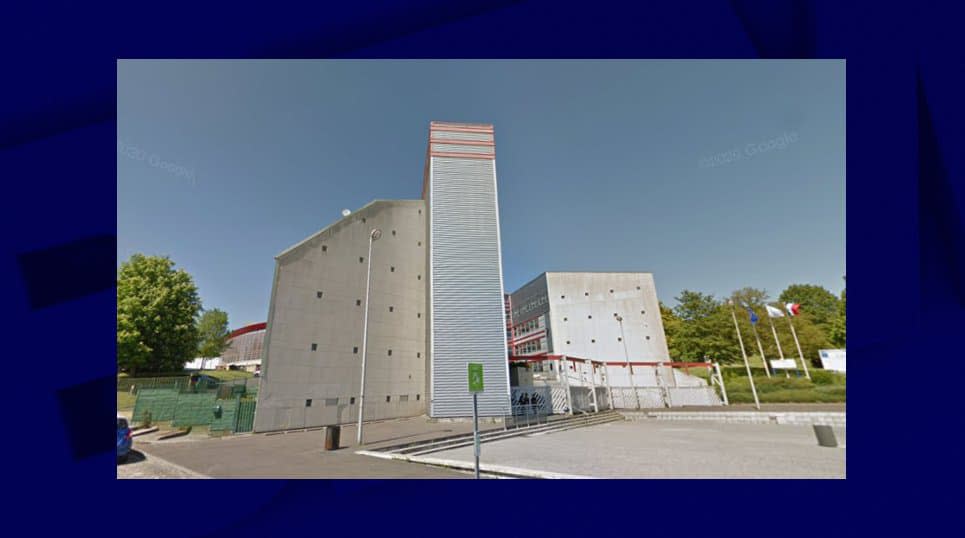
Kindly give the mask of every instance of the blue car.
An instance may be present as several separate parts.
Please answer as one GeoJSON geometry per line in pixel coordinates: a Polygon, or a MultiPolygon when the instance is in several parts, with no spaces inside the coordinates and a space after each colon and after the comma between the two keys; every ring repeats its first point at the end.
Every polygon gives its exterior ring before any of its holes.
{"type": "Polygon", "coordinates": [[[127,460],[129,454],[133,444],[132,437],[132,432],[130,427],[126,418],[122,416],[117,416],[117,460],[122,462],[127,460]]]}

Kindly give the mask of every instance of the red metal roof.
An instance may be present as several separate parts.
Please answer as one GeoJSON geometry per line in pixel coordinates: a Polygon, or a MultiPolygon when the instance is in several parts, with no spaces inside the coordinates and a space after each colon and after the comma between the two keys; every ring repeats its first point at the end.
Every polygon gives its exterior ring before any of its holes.
{"type": "Polygon", "coordinates": [[[265,322],[261,322],[242,327],[231,332],[228,336],[229,339],[248,333],[266,329],[267,323],[265,322]]]}

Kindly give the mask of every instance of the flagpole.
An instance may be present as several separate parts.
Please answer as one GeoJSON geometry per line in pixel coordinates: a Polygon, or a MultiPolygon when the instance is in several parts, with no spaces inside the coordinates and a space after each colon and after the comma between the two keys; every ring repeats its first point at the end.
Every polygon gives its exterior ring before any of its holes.
{"type": "Polygon", "coordinates": [[[756,409],[760,410],[760,404],[757,393],[748,359],[743,342],[736,316],[736,311],[732,300],[729,302],[732,307],[732,317],[737,335],[742,355],[755,403],[756,409]]]}
{"type": "MultiPolygon", "coordinates": [[[[784,357],[782,349],[777,335],[775,326],[774,324],[769,310],[767,311],[768,318],[779,354],[779,358],[783,361],[785,357],[784,357]]],[[[789,373],[787,369],[785,369],[786,378],[790,377],[789,373]]]]}
{"type": "Polygon", "coordinates": [[[800,359],[805,372],[806,378],[810,380],[811,379],[807,365],[797,336],[793,324],[791,320],[791,315],[787,318],[799,355],[800,359]]]}
{"type": "Polygon", "coordinates": [[[751,323],[754,336],[763,362],[764,368],[768,378],[772,377],[771,376],[770,368],[769,368],[758,333],[756,331],[756,327],[754,323],[751,323]]]}

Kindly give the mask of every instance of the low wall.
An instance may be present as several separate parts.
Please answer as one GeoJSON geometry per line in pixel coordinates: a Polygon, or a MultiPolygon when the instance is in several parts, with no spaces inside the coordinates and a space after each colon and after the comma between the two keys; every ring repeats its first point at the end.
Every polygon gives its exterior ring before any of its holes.
{"type": "Polygon", "coordinates": [[[628,420],[643,420],[648,419],[690,421],[710,421],[728,423],[785,424],[798,425],[806,425],[819,424],[846,427],[846,412],[800,412],[790,411],[786,412],[726,411],[684,411],[626,412],[621,412],[628,420]]]}

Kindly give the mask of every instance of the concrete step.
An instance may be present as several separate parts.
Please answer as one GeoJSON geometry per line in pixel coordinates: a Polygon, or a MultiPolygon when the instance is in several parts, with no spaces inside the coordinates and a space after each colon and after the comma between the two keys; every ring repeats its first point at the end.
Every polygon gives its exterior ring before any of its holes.
{"type": "MultiPolygon", "coordinates": [[[[480,442],[483,443],[516,437],[525,435],[549,433],[617,421],[626,420],[623,416],[617,413],[609,412],[603,412],[593,415],[581,415],[553,421],[542,425],[484,432],[480,436],[480,442]]],[[[420,455],[467,446],[471,446],[475,443],[472,433],[443,439],[431,440],[403,447],[383,449],[383,451],[399,454],[420,455]]]]}

